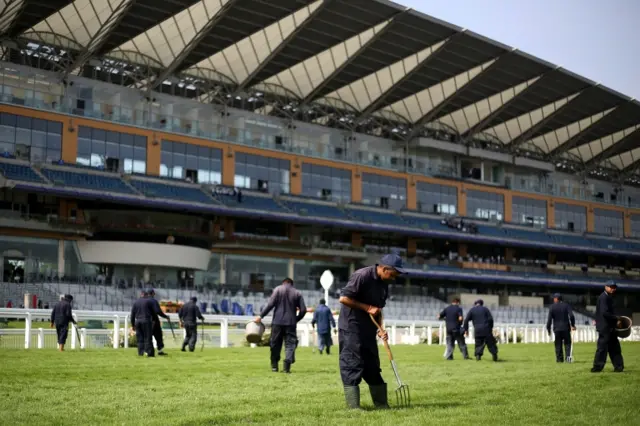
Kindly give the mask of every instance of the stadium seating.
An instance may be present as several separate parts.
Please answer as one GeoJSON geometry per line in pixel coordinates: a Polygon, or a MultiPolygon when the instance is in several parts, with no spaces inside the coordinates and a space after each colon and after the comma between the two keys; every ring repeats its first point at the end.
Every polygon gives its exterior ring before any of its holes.
{"type": "Polygon", "coordinates": [[[90,173],[84,173],[80,171],[73,171],[53,169],[43,168],[41,171],[44,176],[53,183],[70,187],[87,189],[99,191],[104,191],[116,193],[135,194],[135,192],[122,181],[119,177],[90,173]]]}
{"type": "Polygon", "coordinates": [[[46,183],[30,166],[17,164],[13,163],[8,163],[0,162],[0,173],[6,178],[11,180],[31,182],[40,183],[46,183]]]}
{"type": "Polygon", "coordinates": [[[299,201],[283,200],[282,203],[289,209],[303,216],[311,216],[344,219],[348,219],[347,214],[336,206],[334,205],[322,204],[299,201]]]}
{"type": "Polygon", "coordinates": [[[244,192],[240,203],[237,196],[217,195],[216,199],[227,206],[260,211],[266,211],[280,213],[285,213],[286,211],[283,207],[276,202],[272,197],[254,195],[244,192]]]}
{"type": "Polygon", "coordinates": [[[154,198],[170,199],[188,202],[193,202],[207,204],[215,204],[214,200],[205,194],[199,187],[195,187],[172,185],[168,183],[163,183],[144,180],[132,179],[130,181],[131,185],[147,197],[154,198]]]}
{"type": "Polygon", "coordinates": [[[401,218],[402,217],[394,213],[381,212],[362,209],[359,209],[351,206],[346,210],[348,215],[355,220],[373,224],[409,227],[411,225],[401,218]]]}

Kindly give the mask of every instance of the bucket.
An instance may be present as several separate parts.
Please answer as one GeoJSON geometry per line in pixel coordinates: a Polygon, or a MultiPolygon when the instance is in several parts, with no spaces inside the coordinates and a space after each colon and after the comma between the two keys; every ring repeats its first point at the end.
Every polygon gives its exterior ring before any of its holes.
{"type": "Polygon", "coordinates": [[[628,317],[624,316],[620,316],[619,319],[622,322],[621,327],[616,327],[616,336],[622,339],[629,337],[631,333],[632,320],[628,317]]]}
{"type": "Polygon", "coordinates": [[[257,323],[253,321],[247,324],[245,328],[245,337],[247,342],[256,344],[260,342],[265,331],[265,326],[261,323],[257,323]]]}

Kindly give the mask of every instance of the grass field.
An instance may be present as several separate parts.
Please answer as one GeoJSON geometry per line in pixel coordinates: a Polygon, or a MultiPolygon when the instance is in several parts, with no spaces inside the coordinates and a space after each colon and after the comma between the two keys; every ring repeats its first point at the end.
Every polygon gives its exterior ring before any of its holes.
{"type": "MultiPolygon", "coordinates": [[[[373,411],[367,387],[361,384],[364,411],[357,412],[345,410],[336,356],[312,354],[311,348],[299,348],[292,375],[270,373],[267,348],[198,349],[193,353],[170,352],[169,357],[138,358],[135,350],[97,350],[57,352],[53,350],[1,350],[0,418],[4,424],[19,425],[227,425],[236,424],[291,425],[311,424],[326,425],[362,424],[393,425],[570,425],[605,424],[609,426],[638,424],[638,401],[640,397],[640,343],[622,343],[627,368],[623,374],[613,373],[610,363],[600,374],[589,373],[595,344],[575,345],[575,364],[556,364],[552,345],[501,345],[500,352],[503,362],[493,363],[488,356],[481,362],[463,361],[457,352],[455,361],[444,361],[442,346],[397,346],[393,348],[401,376],[411,387],[413,408],[373,411]]],[[[390,387],[390,401],[394,406],[393,377],[386,358],[382,358],[383,374],[390,387]]]]}

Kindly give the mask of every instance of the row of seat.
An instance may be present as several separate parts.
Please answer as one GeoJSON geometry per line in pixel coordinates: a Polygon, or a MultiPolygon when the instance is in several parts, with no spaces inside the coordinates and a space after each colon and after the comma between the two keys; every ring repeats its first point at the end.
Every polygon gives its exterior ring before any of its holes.
{"type": "MultiPolygon", "coordinates": [[[[200,186],[139,179],[134,176],[127,180],[128,184],[118,176],[105,173],[91,173],[82,169],[74,170],[46,167],[42,167],[40,175],[28,165],[0,161],[0,171],[8,179],[28,182],[47,183],[42,176],[52,183],[70,187],[132,195],[142,194],[146,197],[206,204],[220,205],[264,212],[279,213],[295,213],[301,216],[307,216],[345,220],[384,225],[436,230],[451,233],[451,229],[442,223],[439,219],[407,213],[399,214],[389,211],[378,211],[351,205],[342,208],[335,204],[314,202],[287,196],[277,201],[273,198],[268,196],[246,193],[241,197],[225,195],[208,194],[200,186]]],[[[583,247],[593,247],[603,249],[614,249],[640,252],[640,243],[621,239],[610,239],[522,229],[508,226],[478,225],[478,235],[500,238],[583,247]]]]}

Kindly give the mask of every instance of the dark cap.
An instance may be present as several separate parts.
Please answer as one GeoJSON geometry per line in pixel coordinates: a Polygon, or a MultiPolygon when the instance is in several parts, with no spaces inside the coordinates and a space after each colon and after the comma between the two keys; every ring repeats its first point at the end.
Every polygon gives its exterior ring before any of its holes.
{"type": "Polygon", "coordinates": [[[382,257],[379,263],[380,265],[392,268],[399,272],[399,273],[404,274],[405,272],[403,265],[403,260],[399,255],[395,254],[389,254],[382,257]]]}
{"type": "Polygon", "coordinates": [[[554,299],[562,300],[562,297],[560,293],[554,293],[553,296],[554,299]]]}
{"type": "Polygon", "coordinates": [[[150,295],[155,295],[155,290],[152,288],[148,288],[147,290],[146,288],[146,293],[150,295]]]}
{"type": "Polygon", "coordinates": [[[607,281],[605,285],[609,287],[617,287],[617,283],[615,281],[611,280],[609,281],[607,281]]]}
{"type": "Polygon", "coordinates": [[[482,299],[479,299],[474,302],[475,305],[479,305],[483,306],[484,302],[482,299]]]}
{"type": "Polygon", "coordinates": [[[69,294],[65,294],[64,297],[64,299],[70,302],[73,301],[73,296],[69,294]]]}
{"type": "Polygon", "coordinates": [[[189,299],[193,302],[197,302],[197,297],[194,296],[189,299]]]}

